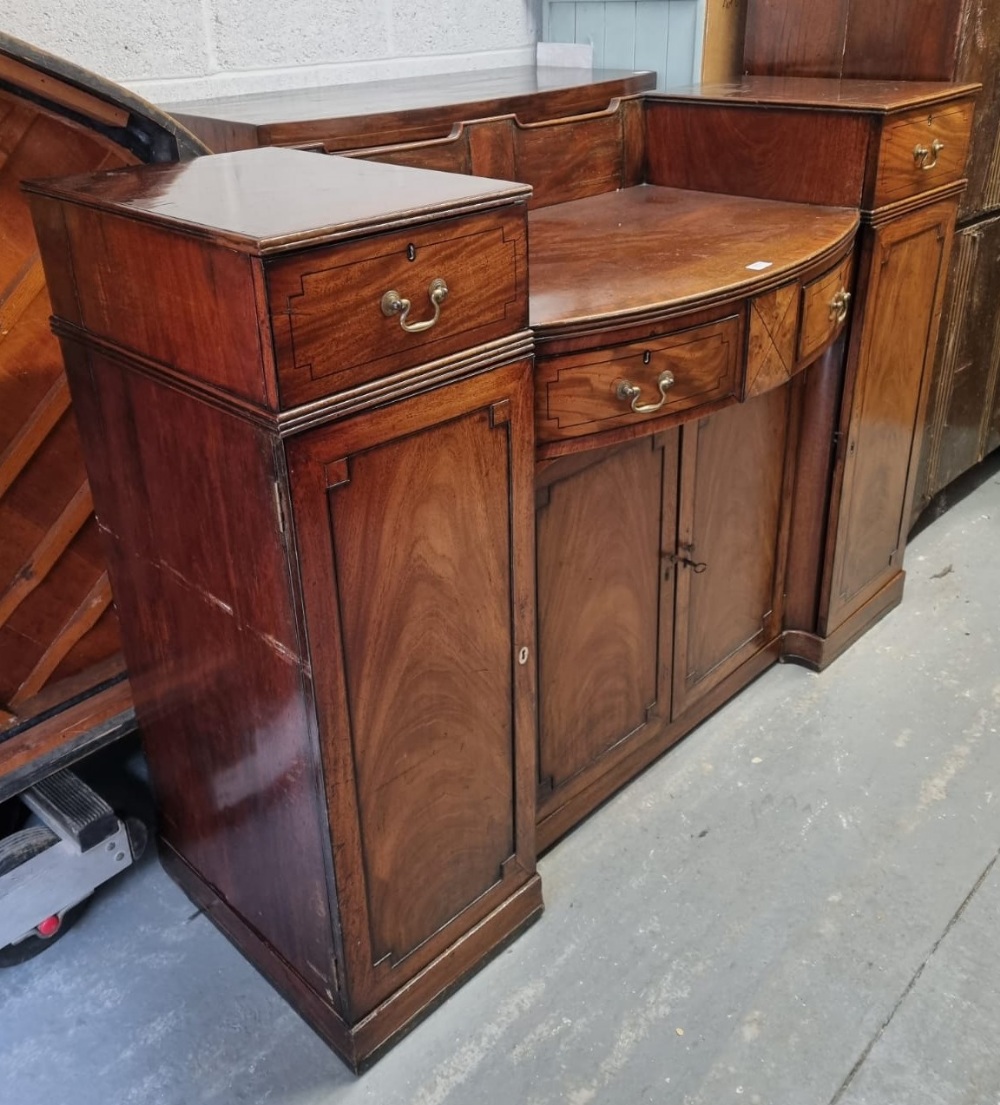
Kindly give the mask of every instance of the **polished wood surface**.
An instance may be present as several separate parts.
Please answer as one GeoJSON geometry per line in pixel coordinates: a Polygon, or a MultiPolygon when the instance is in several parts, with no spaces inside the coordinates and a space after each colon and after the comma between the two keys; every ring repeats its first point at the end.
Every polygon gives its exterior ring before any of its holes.
{"type": "Polygon", "coordinates": [[[643,102],[639,98],[615,99],[606,110],[588,115],[525,124],[512,115],[457,124],[446,138],[416,143],[402,143],[350,151],[350,155],[380,162],[520,181],[532,186],[530,206],[541,207],[634,186],[642,181],[642,151],[643,102]]]}
{"type": "MultiPolygon", "coordinates": [[[[920,75],[958,82],[981,82],[964,174],[970,179],[959,206],[959,230],[949,278],[948,304],[940,336],[914,506],[915,516],[939,492],[992,449],[985,425],[992,411],[997,387],[992,342],[998,300],[989,298],[987,265],[979,262],[979,224],[986,239],[990,232],[984,220],[1000,209],[1000,4],[995,0],[942,0],[936,3],[872,5],[852,0],[840,5],[829,26],[823,21],[832,9],[797,0],[748,0],[746,63],[749,72],[783,74],[810,72],[828,77],[848,73],[885,79],[920,75]],[[975,325],[963,305],[976,301],[975,325]]],[[[901,150],[901,168],[907,170],[906,149],[901,150]]]]}
{"type": "Polygon", "coordinates": [[[433,224],[283,260],[267,270],[267,289],[275,327],[278,384],[282,406],[288,407],[499,338],[527,326],[527,246],[523,213],[514,209],[437,222],[433,224]],[[384,295],[392,290],[412,303],[409,325],[433,319],[429,290],[434,280],[445,279],[448,297],[440,304],[440,319],[427,330],[415,333],[404,330],[397,316],[386,317],[380,305],[384,295]]]}
{"type": "Polygon", "coordinates": [[[339,843],[335,862],[354,1018],[359,1018],[443,952],[455,939],[526,883],[534,871],[532,807],[511,800],[534,784],[533,670],[515,659],[522,646],[533,652],[533,567],[530,544],[531,477],[529,364],[518,364],[403,404],[291,439],[288,451],[294,518],[298,537],[310,652],[314,668],[333,838],[339,843]]]}
{"type": "Polygon", "coordinates": [[[429,215],[444,217],[482,207],[502,206],[515,197],[528,197],[528,188],[522,184],[487,181],[454,174],[438,174],[350,159],[328,158],[304,151],[271,148],[199,159],[182,164],[158,166],[149,172],[66,178],[44,189],[51,196],[72,196],[76,202],[170,230],[182,230],[243,253],[267,255],[307,245],[312,246],[426,220],[429,215]],[[385,208],[393,207],[393,219],[387,223],[385,208]]]}
{"type": "Polygon", "coordinates": [[[94,496],[117,495],[121,548],[154,549],[161,513],[199,479],[186,520],[165,522],[165,564],[174,564],[175,535],[207,511],[218,564],[167,572],[147,554],[112,559],[124,593],[133,629],[145,713],[192,751],[161,764],[170,867],[199,902],[217,890],[214,918],[356,1068],[364,1064],[541,909],[535,855],[784,653],[822,667],[901,598],[901,560],[875,573],[869,547],[889,517],[900,549],[927,386],[923,359],[935,326],[960,179],[877,203],[876,184],[883,131],[896,120],[968,104],[969,88],[786,89],[785,98],[754,102],[665,95],[621,102],[571,122],[456,119],[454,168],[476,173],[484,163],[531,175],[547,191],[529,215],[525,186],[366,160],[438,157],[448,143],[404,142],[345,160],[296,151],[247,151],[204,173],[117,175],[38,188],[33,202],[43,243],[73,250],[73,270],[55,305],[97,459],[94,496]],[[418,289],[454,265],[456,293],[433,326],[400,337],[397,319],[374,316],[389,281],[427,323],[418,289]],[[253,884],[241,843],[285,828],[305,841],[303,862],[277,874],[274,892],[253,884]],[[246,345],[224,368],[206,369],[183,299],[200,295],[246,345]],[[97,290],[119,255],[148,250],[153,234],[168,260],[165,281],[132,265],[136,291],[101,309],[97,290]],[[171,492],[148,491],[137,475],[106,492],[117,453],[130,454],[123,471],[163,472],[187,432],[210,443],[170,469],[171,492]],[[314,196],[292,211],[265,210],[265,183],[290,206],[298,190],[377,187],[321,212],[314,196]],[[262,762],[265,698],[278,711],[268,746],[281,751],[281,812],[268,805],[278,764],[262,762]],[[596,147],[593,175],[581,153],[546,166],[544,149],[571,150],[573,129],[596,147]],[[507,252],[489,253],[497,231],[527,226],[528,255],[507,252]],[[214,694],[238,695],[247,712],[221,722],[214,694]],[[268,568],[259,580],[239,558],[259,542],[268,568]],[[220,778],[249,796],[238,809],[219,800],[220,778]],[[233,195],[204,199],[194,184],[227,181],[233,195]],[[238,261],[228,282],[207,277],[224,254],[238,261]],[[153,388],[170,398],[144,402],[139,422],[128,413],[153,388]],[[277,914],[287,878],[296,907],[277,914]],[[194,768],[195,810],[180,787],[194,768]],[[576,175],[596,193],[569,199],[576,175]],[[177,333],[163,338],[133,310],[177,333]],[[201,704],[219,736],[199,729],[201,704]],[[245,621],[251,641],[230,641],[245,621]],[[449,305],[464,308],[450,332],[449,305]],[[744,143],[718,140],[733,127],[744,143]]]}
{"type": "Polygon", "coordinates": [[[845,323],[849,312],[847,303],[842,309],[838,307],[839,298],[851,294],[849,290],[853,287],[852,274],[852,258],[848,257],[828,272],[810,283],[802,291],[802,323],[797,346],[797,356],[800,361],[810,362],[827,346],[845,323]]]}
{"type": "Polygon", "coordinates": [[[643,342],[544,359],[536,373],[536,435],[539,442],[577,438],[619,427],[639,425],[649,429],[662,428],[665,420],[701,405],[737,398],[739,388],[740,326],[738,317],[731,316],[714,324],[682,330],[643,342]],[[623,384],[641,389],[635,401],[618,394],[618,386],[623,384]],[[656,408],[648,411],[634,410],[634,404],[656,408]],[[664,391],[658,384],[664,379],[664,391]]]}
{"type": "Polygon", "coordinates": [[[822,156],[808,156],[807,151],[815,151],[815,118],[807,112],[777,107],[768,113],[722,102],[681,101],[648,103],[646,121],[649,154],[648,181],[660,185],[738,195],[756,195],[763,199],[821,203],[848,208],[859,207],[862,194],[869,134],[862,118],[841,111],[826,120],[822,156]],[[689,151],[687,156],[679,159],[673,153],[675,146],[689,151]],[[717,157],[720,147],[730,151],[731,156],[717,157]],[[842,166],[836,173],[830,171],[831,162],[842,166]]]}
{"type": "Polygon", "coordinates": [[[788,382],[793,374],[796,360],[796,346],[803,340],[799,337],[801,292],[798,284],[793,282],[757,296],[752,300],[749,311],[744,394],[747,399],[788,382]]]}
{"type": "Polygon", "coordinates": [[[805,0],[751,0],[747,7],[744,59],[747,73],[813,77],[892,78],[915,81],[951,79],[959,31],[954,5],[936,0],[884,0],[876,5],[859,0],[839,0],[821,5],[805,0]]]}
{"type": "MultiPolygon", "coordinates": [[[[647,95],[646,102],[650,105],[663,101],[672,102],[678,100],[737,104],[771,105],[776,108],[794,106],[834,112],[892,114],[923,106],[935,105],[967,97],[978,90],[975,80],[952,83],[950,77],[926,80],[886,79],[853,79],[833,74],[804,78],[791,73],[776,75],[747,75],[728,82],[704,83],[647,95]]],[[[830,159],[839,174],[848,171],[848,167],[830,159]]],[[[824,129],[830,124],[824,119],[824,129]]]]}
{"type": "MultiPolygon", "coordinates": [[[[426,208],[408,208],[415,171],[287,151],[248,151],[247,163],[273,164],[273,153],[342,184],[348,178],[397,182],[377,235],[331,248],[331,222],[321,221],[296,250],[244,236],[242,252],[218,241],[255,214],[238,198],[216,235],[188,218],[200,202],[184,180],[157,220],[154,181],[144,188],[111,173],[66,204],[41,186],[31,196],[46,263],[70,257],[53,303],[106,536],[128,663],[172,869],[197,898],[216,895],[220,920],[357,1069],[542,909],[535,863],[535,721],[532,394],[526,323],[525,187],[448,177],[442,205],[425,179],[426,208]],[[312,290],[329,318],[358,285],[380,301],[381,255],[391,258],[387,275],[423,280],[443,259],[461,324],[438,348],[420,332],[390,350],[385,371],[344,390],[342,375],[318,372],[310,401],[277,395],[274,355],[293,280],[340,265],[351,280],[312,290]],[[491,302],[497,272],[511,310],[491,302]],[[485,299],[487,315],[465,318],[485,299]]],[[[382,335],[363,330],[346,337],[328,329],[314,344],[375,345],[382,335]]],[[[295,354],[311,355],[300,329],[295,354]]]]}
{"type": "MultiPolygon", "coordinates": [[[[796,200],[809,192],[829,201],[830,191],[848,184],[863,217],[862,246],[853,290],[857,309],[852,327],[841,425],[825,429],[839,444],[825,529],[798,487],[789,564],[794,565],[791,634],[814,633],[816,644],[798,635],[790,648],[811,663],[826,664],[887,609],[882,598],[901,594],[892,581],[901,571],[903,536],[898,510],[907,511],[916,486],[917,464],[911,442],[922,434],[928,381],[924,354],[926,343],[935,339],[944,279],[939,260],[951,250],[947,220],[953,218],[964,182],[960,176],[975,86],[750,76],[732,84],[659,94],[647,104],[647,139],[658,152],[649,157],[649,177],[672,185],[683,170],[686,184],[796,200]],[[897,252],[884,253],[881,244],[924,218],[931,209],[940,228],[924,252],[900,237],[897,252]],[[783,143],[805,117],[836,142],[783,143]],[[689,164],[664,152],[679,132],[701,152],[689,164]],[[823,584],[814,624],[811,613],[815,584],[814,554],[823,543],[823,584]],[[929,137],[927,158],[915,156],[915,147],[929,137]],[[730,149],[732,157],[710,159],[712,148],[730,149]],[[845,121],[854,128],[855,146],[845,142],[845,121]],[[857,467],[863,473],[857,486],[851,474],[857,467]]],[[[822,340],[824,315],[818,299],[801,334],[822,340]]],[[[806,450],[816,478],[828,467],[821,450],[806,450]]],[[[806,408],[828,420],[836,399],[806,408]]]]}
{"type": "Polygon", "coordinates": [[[640,321],[668,317],[770,288],[849,247],[858,223],[854,211],[755,201],[735,195],[720,195],[647,185],[531,212],[529,217],[530,257],[530,321],[540,340],[556,334],[597,330],[612,320],[620,326],[625,316],[640,321]],[[575,273],[572,282],[564,277],[569,268],[575,273]]]}
{"type": "Polygon", "coordinates": [[[539,764],[541,817],[562,803],[562,789],[568,781],[587,772],[591,778],[600,772],[602,757],[624,741],[640,741],[670,718],[671,664],[674,589],[669,558],[675,547],[678,436],[676,431],[603,451],[568,457],[547,466],[540,478],[537,530],[539,610],[539,764]]]}
{"type": "Polygon", "coordinates": [[[8,787],[55,769],[128,727],[119,721],[109,729],[105,723],[131,711],[127,682],[107,694],[107,682],[123,678],[120,637],[84,463],[57,342],[49,331],[50,299],[27,204],[20,190],[22,181],[192,155],[202,147],[169,119],[122,88],[0,32],[0,382],[0,777],[8,787]]]}
{"type": "Polygon", "coordinates": [[[960,187],[975,85],[929,84],[923,105],[904,84],[802,80],[754,76],[732,85],[705,86],[663,95],[647,103],[647,143],[651,144],[647,179],[658,184],[803,202],[807,200],[870,210],[947,185],[960,187]],[[694,155],[680,159],[671,155],[671,142],[679,142],[694,155]],[[819,145],[808,132],[821,119],[825,141],[819,145]],[[926,171],[915,162],[916,146],[927,147],[926,171]],[[722,147],[731,155],[721,159],[712,153],[722,147]],[[934,161],[933,141],[944,142],[934,161]]]}
{"type": "Polygon", "coordinates": [[[787,443],[798,422],[790,384],[746,403],[631,443],[576,453],[539,464],[537,503],[539,617],[539,834],[544,847],[587,813],[634,772],[688,732],[718,701],[718,692],[743,685],[778,656],[786,540],[791,505],[792,467],[787,443]]]}
{"type": "Polygon", "coordinates": [[[944,265],[949,252],[955,216],[954,201],[926,207],[877,229],[868,243],[870,282],[864,291],[863,326],[856,328],[851,340],[857,345],[857,375],[851,404],[846,408],[842,429],[846,446],[838,530],[841,534],[832,562],[828,607],[822,630],[830,633],[900,570],[909,518],[909,504],[914,488],[923,409],[929,383],[926,362],[933,356],[943,292],[944,265]]]}
{"type": "Polygon", "coordinates": [[[827,546],[832,537],[828,521],[829,501],[839,437],[837,430],[841,405],[845,367],[846,332],[842,332],[838,340],[824,351],[796,380],[798,415],[798,442],[793,442],[795,457],[784,602],[784,630],[781,648],[789,647],[789,654],[801,659],[801,653],[794,652],[793,637],[800,634],[818,635],[819,600],[827,546]],[[817,494],[817,489],[825,489],[827,494],[817,494]]]}
{"type": "Polygon", "coordinates": [[[320,820],[315,810],[316,738],[307,713],[306,674],[274,504],[275,459],[264,431],[73,343],[64,342],[64,352],[91,466],[91,479],[107,531],[110,562],[136,708],[158,800],[161,836],[202,872],[202,877],[230,901],[303,977],[322,988],[334,985],[333,949],[320,820]],[[231,493],[234,470],[250,501],[231,493]],[[247,549],[252,549],[253,571],[247,579],[242,568],[247,549]],[[176,448],[188,433],[198,442],[198,449],[176,448]]]}
{"type": "Polygon", "coordinates": [[[261,146],[321,143],[328,151],[445,137],[456,121],[512,114],[527,123],[603,110],[612,99],[654,88],[655,73],[528,66],[472,71],[174,103],[168,110],[217,152],[261,146]]]}
{"type": "Polygon", "coordinates": [[[875,205],[887,204],[960,178],[963,174],[968,151],[973,104],[967,100],[935,110],[922,109],[888,121],[883,128],[874,197],[875,205]],[[923,157],[917,153],[924,150],[928,151],[923,157]]]}
{"type": "Polygon", "coordinates": [[[677,618],[674,651],[673,717],[682,716],[694,703],[777,637],[781,630],[784,554],[781,532],[785,516],[785,473],[788,466],[787,440],[790,411],[788,386],[750,400],[745,406],[728,408],[683,429],[677,546],[677,618]]]}
{"type": "MultiPolygon", "coordinates": [[[[443,217],[527,196],[524,185],[502,185],[490,194],[491,182],[285,150],[264,149],[203,159],[142,174],[123,173],[80,184],[82,201],[58,217],[66,249],[96,251],[102,281],[68,292],[55,305],[60,317],[96,335],[115,338],[133,351],[228,396],[265,410],[297,404],[330,390],[328,340],[358,345],[360,360],[376,338],[393,353],[411,348],[411,359],[422,359],[423,338],[401,331],[398,318],[384,316],[379,305],[390,284],[369,289],[367,278],[389,280],[407,268],[442,262],[453,298],[443,304],[441,330],[428,332],[432,355],[443,356],[475,340],[484,341],[523,326],[525,307],[524,234],[499,216],[459,225],[480,230],[480,250],[463,251],[461,265],[454,265],[463,238],[419,227],[433,213],[443,217]],[[318,251],[264,273],[256,257],[282,254],[305,237],[312,248],[362,233],[396,192],[407,198],[394,206],[393,225],[413,225],[414,233],[353,247],[341,267],[318,251]],[[277,366],[260,319],[266,294],[277,316],[277,366]],[[171,305],[174,326],[164,327],[142,307],[149,297],[171,305]],[[297,186],[304,188],[304,203],[287,202],[297,186]],[[406,260],[410,244],[420,256],[413,266],[406,260]],[[205,223],[217,213],[220,226],[208,230],[205,223]],[[218,294],[227,302],[226,312],[215,309],[218,294]],[[238,182],[246,175],[253,183],[243,192],[238,182]],[[293,355],[293,330],[303,344],[293,355]],[[310,233],[305,228],[311,213],[317,220],[310,233]]],[[[38,219],[43,219],[53,200],[37,198],[38,219]]],[[[425,293],[417,286],[414,311],[427,310],[416,298],[425,293]]],[[[77,187],[71,180],[59,182],[58,191],[77,187]]],[[[367,378],[362,370],[353,374],[355,384],[367,378]]],[[[371,375],[388,362],[375,360],[371,375]]]]}

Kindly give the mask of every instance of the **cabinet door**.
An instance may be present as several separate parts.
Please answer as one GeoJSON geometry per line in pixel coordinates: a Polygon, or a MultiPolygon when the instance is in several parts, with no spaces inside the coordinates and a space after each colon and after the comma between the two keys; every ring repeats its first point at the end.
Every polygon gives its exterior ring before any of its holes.
{"type": "Polygon", "coordinates": [[[991,218],[957,231],[955,235],[923,440],[913,509],[915,514],[927,505],[932,496],[968,470],[999,444],[996,402],[1000,401],[1000,264],[1000,218],[991,218]]]}
{"type": "Polygon", "coordinates": [[[678,539],[677,606],[675,643],[673,717],[678,717],[779,634],[783,582],[786,487],[786,455],[791,389],[786,386],[724,410],[683,429],[678,539]]]}
{"type": "Polygon", "coordinates": [[[531,877],[534,867],[533,791],[535,774],[532,527],[532,426],[530,363],[525,361],[301,436],[288,443],[289,474],[326,783],[351,1015],[360,1017],[492,912],[531,877]]]}
{"type": "Polygon", "coordinates": [[[678,433],[673,431],[626,445],[565,457],[539,474],[537,525],[539,620],[539,666],[540,816],[565,800],[565,787],[584,784],[607,767],[608,758],[626,742],[635,743],[670,720],[670,662],[673,610],[673,574],[668,564],[674,550],[678,433]]]}
{"type": "Polygon", "coordinates": [[[846,444],[839,501],[832,534],[833,552],[820,631],[828,635],[869,600],[900,570],[915,479],[915,441],[919,444],[925,405],[925,364],[933,357],[940,307],[944,258],[948,256],[955,212],[954,200],[924,208],[868,232],[865,254],[868,282],[863,311],[851,339],[855,367],[851,401],[842,418],[846,444]]]}

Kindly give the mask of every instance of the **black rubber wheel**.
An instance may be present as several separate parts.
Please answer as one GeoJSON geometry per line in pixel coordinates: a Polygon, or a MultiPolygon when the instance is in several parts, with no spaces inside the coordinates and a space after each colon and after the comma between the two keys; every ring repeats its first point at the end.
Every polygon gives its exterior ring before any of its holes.
{"type": "MultiPolygon", "coordinates": [[[[58,842],[58,836],[46,827],[35,825],[21,830],[0,841],[0,876],[8,873],[58,842]]],[[[0,968],[16,965],[36,956],[56,942],[79,918],[86,908],[87,899],[63,912],[59,929],[52,936],[30,935],[14,944],[0,948],[0,968]]]]}

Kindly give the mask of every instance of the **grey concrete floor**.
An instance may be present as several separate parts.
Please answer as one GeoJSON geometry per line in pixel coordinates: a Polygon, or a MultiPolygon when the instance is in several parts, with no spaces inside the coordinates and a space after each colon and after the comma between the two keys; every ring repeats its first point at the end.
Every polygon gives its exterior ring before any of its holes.
{"type": "Polygon", "coordinates": [[[666,1105],[989,1105],[1000,1103],[1000,737],[1000,477],[994,476],[910,544],[905,603],[820,677],[792,665],[774,668],[550,852],[540,863],[547,906],[545,917],[359,1080],[350,1073],[148,859],[101,892],[80,924],[40,958],[0,974],[0,1100],[19,1105],[226,1105],[230,1103],[428,1105],[658,1102],[666,1105]]]}

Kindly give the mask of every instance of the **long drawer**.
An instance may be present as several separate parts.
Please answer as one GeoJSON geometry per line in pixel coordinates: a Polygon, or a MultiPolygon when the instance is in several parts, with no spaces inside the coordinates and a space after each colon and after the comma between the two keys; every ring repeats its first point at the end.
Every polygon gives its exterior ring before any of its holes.
{"type": "Polygon", "coordinates": [[[643,341],[539,360],[536,375],[536,432],[539,443],[573,438],[657,419],[738,395],[740,319],[736,315],[711,323],[643,341]]]}

